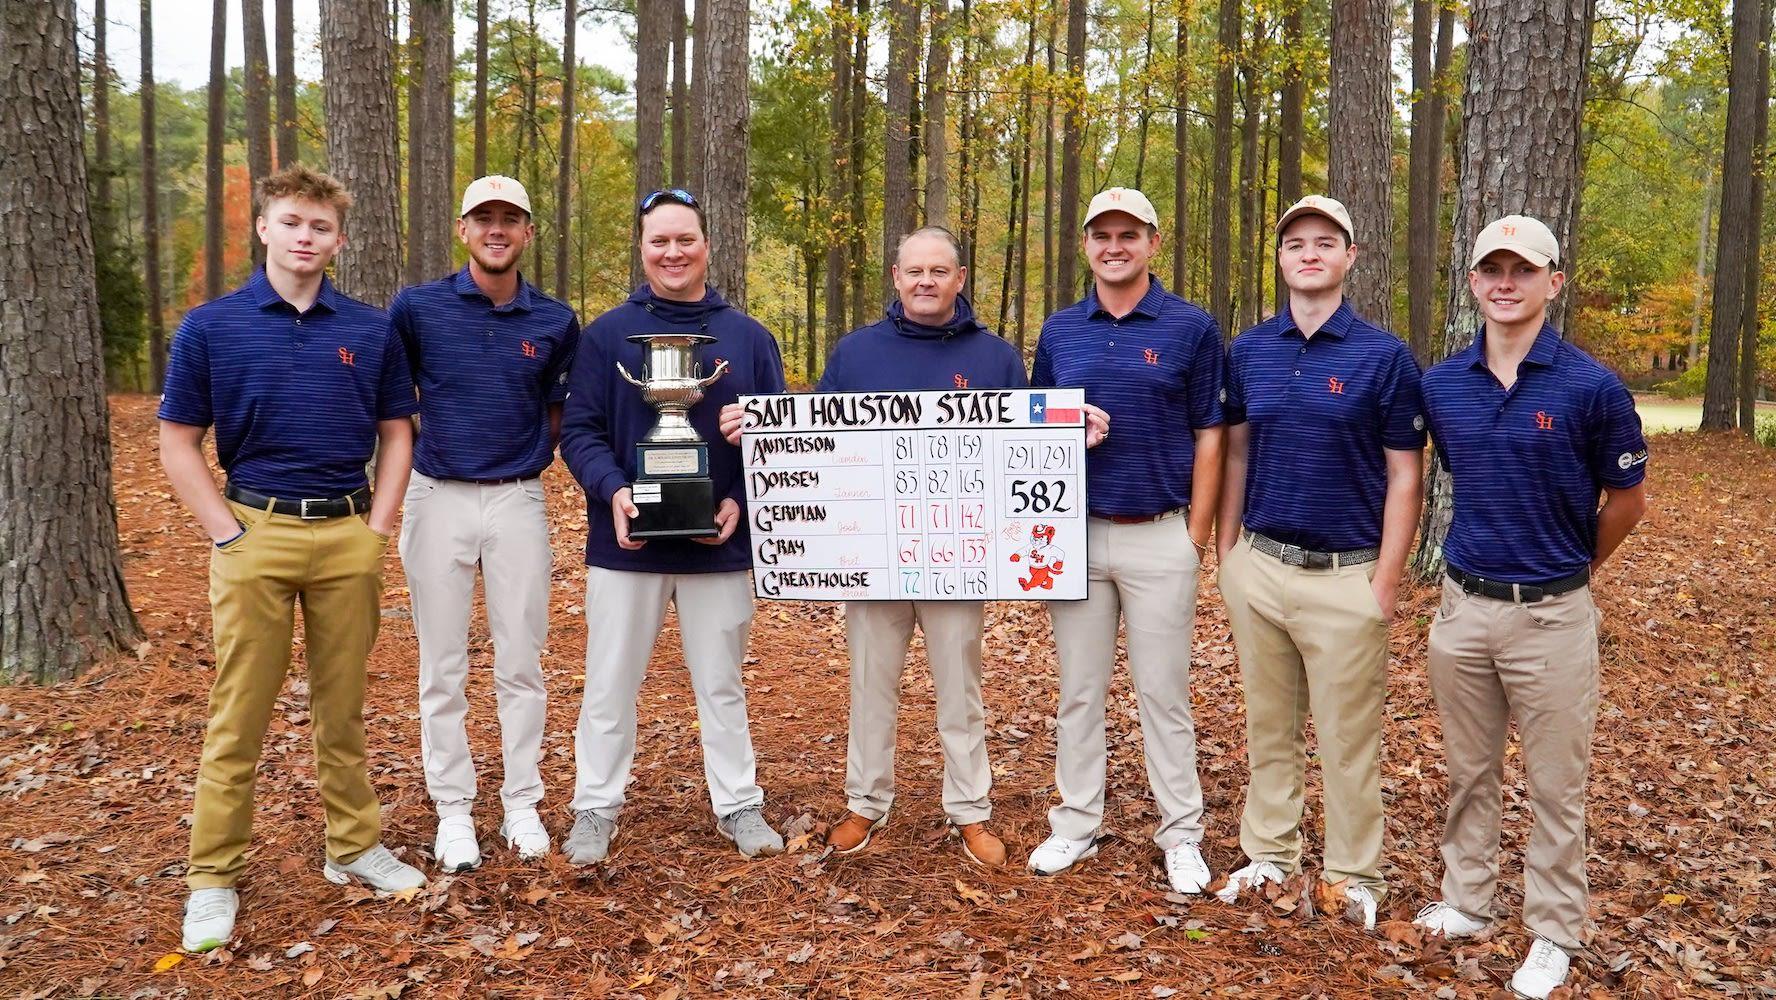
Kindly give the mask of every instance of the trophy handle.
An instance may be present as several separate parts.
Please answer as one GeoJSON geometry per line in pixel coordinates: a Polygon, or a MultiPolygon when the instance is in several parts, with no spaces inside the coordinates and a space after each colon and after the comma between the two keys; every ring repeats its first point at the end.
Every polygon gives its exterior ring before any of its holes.
{"type": "Polygon", "coordinates": [[[646,389],[647,384],[633,377],[620,362],[616,362],[616,367],[622,377],[631,384],[639,388],[646,389]]]}
{"type": "Polygon", "coordinates": [[[705,388],[717,381],[729,369],[729,363],[724,359],[719,362],[712,374],[705,378],[701,379],[698,383],[698,388],[705,388]]]}

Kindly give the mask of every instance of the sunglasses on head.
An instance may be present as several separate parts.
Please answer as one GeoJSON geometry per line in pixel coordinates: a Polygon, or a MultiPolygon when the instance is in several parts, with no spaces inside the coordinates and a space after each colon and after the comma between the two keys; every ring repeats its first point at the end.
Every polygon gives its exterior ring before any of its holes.
{"type": "Polygon", "coordinates": [[[694,208],[699,207],[699,203],[690,192],[681,188],[667,188],[654,191],[643,198],[639,204],[638,213],[645,213],[651,210],[664,200],[694,208]]]}

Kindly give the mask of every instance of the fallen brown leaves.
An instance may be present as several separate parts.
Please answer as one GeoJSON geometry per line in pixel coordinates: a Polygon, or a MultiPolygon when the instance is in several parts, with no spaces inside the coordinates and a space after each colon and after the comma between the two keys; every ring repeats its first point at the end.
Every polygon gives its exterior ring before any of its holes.
{"type": "MultiPolygon", "coordinates": [[[[1515,750],[1508,763],[1499,925],[1458,946],[1420,935],[1409,919],[1437,893],[1444,768],[1436,712],[1423,676],[1422,642],[1435,596],[1422,586],[1408,595],[1396,624],[1384,768],[1391,892],[1372,936],[1342,919],[1345,903],[1302,878],[1235,906],[1166,893],[1157,859],[1133,696],[1120,676],[1111,698],[1107,838],[1099,858],[1064,876],[1036,880],[1015,864],[1044,837],[1052,791],[1054,666],[1045,614],[1030,605],[996,605],[989,613],[987,688],[997,830],[1014,851],[1008,871],[971,867],[941,826],[941,765],[923,656],[908,672],[900,740],[898,809],[866,853],[846,859],[823,854],[824,823],[842,814],[847,690],[843,627],[835,608],[761,603],[746,671],[761,781],[792,849],[781,859],[745,863],[712,830],[689,689],[670,620],[641,699],[636,776],[613,862],[597,872],[578,872],[558,857],[527,867],[498,846],[499,741],[489,671],[473,672],[470,724],[484,801],[477,817],[488,864],[397,901],[325,884],[301,650],[265,741],[256,830],[236,939],[227,953],[183,960],[176,952],[189,807],[211,673],[204,548],[157,472],[150,402],[114,399],[119,512],[130,594],[149,636],[145,647],[56,690],[0,689],[0,996],[680,997],[1431,997],[1496,998],[1527,943],[1517,916],[1528,808],[1515,750]]],[[[1594,940],[1576,965],[1571,997],[1776,996],[1776,644],[1776,460],[1737,439],[1676,436],[1656,440],[1651,516],[1601,577],[1605,687],[1590,794],[1594,940]]],[[[392,556],[365,717],[389,847],[426,863],[433,825],[418,760],[414,643],[400,563],[392,556]]],[[[1241,863],[1236,830],[1245,772],[1238,673],[1217,594],[1205,585],[1192,670],[1212,867],[1222,873],[1241,863]]],[[[557,562],[550,650],[546,822],[564,837],[587,618],[579,559],[584,498],[557,467],[548,477],[557,562]]],[[[1310,772],[1307,858],[1318,859],[1318,775],[1310,772]]],[[[492,649],[480,618],[471,631],[471,664],[488,667],[492,649]]]]}

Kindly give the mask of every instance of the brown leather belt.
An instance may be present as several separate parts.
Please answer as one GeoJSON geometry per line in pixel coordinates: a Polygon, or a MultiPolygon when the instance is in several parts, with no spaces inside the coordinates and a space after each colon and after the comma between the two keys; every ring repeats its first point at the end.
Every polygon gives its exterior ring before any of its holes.
{"type": "Polygon", "coordinates": [[[1178,515],[1186,515],[1189,509],[1187,505],[1154,514],[1146,515],[1091,515],[1095,517],[1115,524],[1140,524],[1154,522],[1178,515]]]}

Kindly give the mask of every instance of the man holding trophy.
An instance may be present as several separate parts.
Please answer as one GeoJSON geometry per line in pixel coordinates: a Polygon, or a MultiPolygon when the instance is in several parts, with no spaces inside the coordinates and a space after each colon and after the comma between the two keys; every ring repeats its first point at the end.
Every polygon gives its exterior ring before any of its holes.
{"type": "Polygon", "coordinates": [[[598,864],[608,856],[635,754],[637,696],[669,601],[676,607],[685,661],[695,690],[706,778],[719,832],[748,857],[782,852],[783,840],[764,818],[740,672],[752,616],[749,539],[742,512],[744,490],[739,449],[723,440],[718,425],[720,410],[743,394],[780,393],[785,386],[779,349],[772,335],[706,285],[709,248],[702,209],[690,192],[672,188],[648,195],[638,207],[643,282],[626,302],[587,324],[571,374],[559,450],[588,497],[586,672],[576,736],[575,822],[563,850],[574,865],[598,864]]]}

